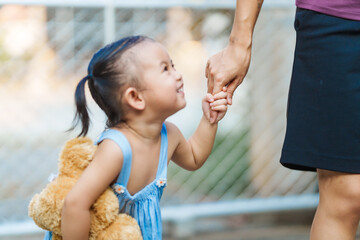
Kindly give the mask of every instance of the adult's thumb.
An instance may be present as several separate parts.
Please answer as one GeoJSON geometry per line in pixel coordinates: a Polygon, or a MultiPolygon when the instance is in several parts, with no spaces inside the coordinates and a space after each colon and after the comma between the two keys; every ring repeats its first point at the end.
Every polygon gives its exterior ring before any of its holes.
{"type": "Polygon", "coordinates": [[[228,94],[227,101],[228,99],[228,104],[231,105],[232,105],[232,98],[235,91],[237,87],[241,84],[240,79],[235,79],[235,80],[229,83],[229,85],[228,85],[226,90],[228,94]]]}

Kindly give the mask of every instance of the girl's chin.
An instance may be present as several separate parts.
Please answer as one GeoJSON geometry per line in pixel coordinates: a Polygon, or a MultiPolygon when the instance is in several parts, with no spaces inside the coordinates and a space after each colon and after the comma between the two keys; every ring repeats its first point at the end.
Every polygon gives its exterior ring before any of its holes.
{"type": "Polygon", "coordinates": [[[181,108],[181,109],[185,108],[187,103],[186,103],[185,99],[184,102],[181,108]]]}
{"type": "Polygon", "coordinates": [[[184,100],[184,103],[180,105],[179,106],[176,111],[177,112],[185,108],[186,107],[186,103],[184,100]]]}

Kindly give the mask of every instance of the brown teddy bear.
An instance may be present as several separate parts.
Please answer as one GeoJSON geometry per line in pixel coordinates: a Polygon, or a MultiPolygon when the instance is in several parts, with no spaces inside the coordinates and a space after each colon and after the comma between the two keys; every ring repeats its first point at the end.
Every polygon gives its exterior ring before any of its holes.
{"type": "MultiPolygon", "coordinates": [[[[53,240],[61,239],[61,213],[64,199],[84,170],[88,166],[92,159],[93,155],[97,148],[93,143],[91,139],[82,137],[69,140],[65,145],[61,153],[58,166],[59,170],[58,176],[45,187],[40,194],[36,194],[29,203],[28,214],[38,226],[46,230],[53,232],[53,240]]],[[[88,239],[95,240],[117,240],[121,239],[132,240],[137,240],[142,239],[141,231],[135,219],[125,214],[119,214],[119,207],[118,200],[110,186],[97,200],[90,209],[91,217],[90,235],[88,239]]]]}

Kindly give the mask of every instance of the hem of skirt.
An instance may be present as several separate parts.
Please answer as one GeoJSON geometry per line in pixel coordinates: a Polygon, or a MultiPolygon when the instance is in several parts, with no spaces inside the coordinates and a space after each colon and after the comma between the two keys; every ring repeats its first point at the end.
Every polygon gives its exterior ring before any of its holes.
{"type": "Polygon", "coordinates": [[[282,150],[281,159],[280,157],[280,162],[284,167],[295,170],[306,171],[311,171],[315,172],[319,169],[334,171],[339,172],[359,174],[360,172],[360,159],[354,159],[335,157],[330,157],[320,156],[316,154],[308,152],[292,151],[286,150],[282,150]]]}

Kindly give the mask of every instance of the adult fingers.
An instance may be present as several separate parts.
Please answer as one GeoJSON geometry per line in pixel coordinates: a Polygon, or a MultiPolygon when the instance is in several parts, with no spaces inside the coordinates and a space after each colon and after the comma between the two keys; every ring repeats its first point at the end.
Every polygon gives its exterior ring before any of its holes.
{"type": "Polygon", "coordinates": [[[234,93],[234,92],[239,85],[241,84],[242,80],[243,79],[238,78],[233,81],[231,82],[230,83],[227,87],[227,90],[226,90],[228,94],[227,98],[229,106],[230,105],[232,105],[232,97],[234,93]]]}
{"type": "Polygon", "coordinates": [[[213,78],[210,72],[210,60],[208,60],[207,65],[205,71],[205,75],[207,79],[207,84],[208,88],[207,92],[209,93],[213,93],[213,91],[214,83],[213,78]]]}
{"type": "Polygon", "coordinates": [[[212,93],[214,94],[218,93],[222,91],[222,89],[225,85],[222,80],[222,79],[217,76],[215,77],[214,75],[213,80],[214,84],[213,88],[213,92],[212,93]]]}
{"type": "Polygon", "coordinates": [[[208,77],[209,71],[208,73],[210,62],[209,61],[211,60],[208,60],[205,68],[205,77],[208,78],[208,77]]]}

